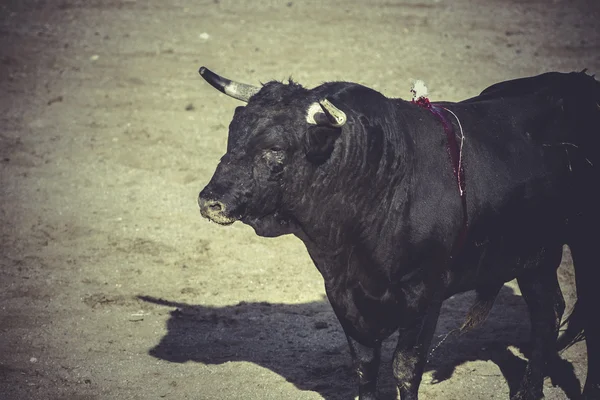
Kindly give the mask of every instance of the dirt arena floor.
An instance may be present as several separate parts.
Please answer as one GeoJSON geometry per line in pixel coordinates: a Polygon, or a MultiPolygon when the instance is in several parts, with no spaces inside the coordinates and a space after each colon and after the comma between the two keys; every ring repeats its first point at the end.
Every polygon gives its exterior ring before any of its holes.
{"type": "MultiPolygon", "coordinates": [[[[196,0],[0,0],[0,400],[43,399],[85,400],[100,399],[348,399],[356,395],[345,338],[324,296],[323,283],[300,241],[290,236],[265,240],[240,223],[224,228],[200,218],[196,201],[199,190],[208,182],[226,145],[227,127],[238,102],[215,91],[196,72],[202,64],[225,76],[253,84],[291,77],[310,88],[330,79],[363,83],[389,96],[409,98],[412,79],[423,79],[429,86],[432,100],[459,100],[478,94],[483,88],[498,81],[550,71],[583,70],[600,73],[600,3],[596,0],[382,0],[370,1],[196,0]]],[[[482,328],[463,336],[442,337],[462,322],[472,294],[451,297],[445,304],[420,393],[423,400],[507,399],[515,391],[524,366],[529,327],[526,308],[514,283],[506,284],[489,319],[482,328]]],[[[571,399],[585,377],[586,351],[583,342],[566,351],[563,371],[545,382],[546,399],[571,399]]],[[[381,399],[393,399],[395,394],[389,370],[390,341],[382,368],[381,399]]],[[[568,250],[560,273],[566,295],[572,304],[573,291],[568,250]]]]}

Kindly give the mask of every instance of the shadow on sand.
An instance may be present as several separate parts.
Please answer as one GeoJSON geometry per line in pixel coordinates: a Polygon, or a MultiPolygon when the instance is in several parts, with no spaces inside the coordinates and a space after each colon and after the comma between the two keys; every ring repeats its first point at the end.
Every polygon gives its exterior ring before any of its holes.
{"type": "MultiPolygon", "coordinates": [[[[149,353],[156,358],[179,363],[193,361],[208,364],[219,364],[231,361],[248,361],[269,369],[283,377],[300,389],[315,391],[328,400],[353,398],[356,392],[355,380],[350,367],[350,359],[344,335],[327,301],[322,301],[300,304],[242,303],[233,306],[213,307],[186,304],[140,295],[143,301],[174,308],[167,323],[168,332],[149,353]]],[[[446,333],[460,325],[472,298],[470,294],[452,297],[445,302],[432,347],[436,349],[429,358],[427,370],[432,371],[434,384],[451,378],[457,366],[469,361],[490,360],[498,366],[509,387],[511,395],[516,393],[526,362],[511,351],[510,347],[519,349],[525,355],[529,332],[527,309],[521,297],[505,286],[502,290],[492,313],[483,326],[463,335],[451,335],[441,342],[446,333]]],[[[553,383],[561,388],[569,399],[577,399],[579,395],[579,381],[570,362],[560,361],[549,373],[553,383]]],[[[382,354],[383,360],[380,375],[380,393],[382,399],[395,399],[395,391],[391,374],[390,359],[394,346],[394,336],[384,343],[382,354]]]]}

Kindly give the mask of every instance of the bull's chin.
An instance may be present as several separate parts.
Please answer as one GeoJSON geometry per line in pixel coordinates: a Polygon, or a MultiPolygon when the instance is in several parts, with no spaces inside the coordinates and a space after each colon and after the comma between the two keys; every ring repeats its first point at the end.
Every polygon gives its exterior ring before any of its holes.
{"type": "Polygon", "coordinates": [[[223,226],[227,226],[231,225],[238,220],[234,219],[228,220],[217,220],[209,219],[213,222],[219,225],[223,226]]]}
{"type": "Polygon", "coordinates": [[[267,237],[276,237],[288,234],[294,234],[298,229],[298,225],[290,218],[286,218],[277,212],[267,214],[259,217],[245,216],[239,221],[252,227],[258,236],[267,237]]]}
{"type": "Polygon", "coordinates": [[[225,216],[223,215],[206,215],[202,213],[202,216],[210,221],[222,226],[227,226],[232,224],[238,220],[237,218],[225,216]]]}

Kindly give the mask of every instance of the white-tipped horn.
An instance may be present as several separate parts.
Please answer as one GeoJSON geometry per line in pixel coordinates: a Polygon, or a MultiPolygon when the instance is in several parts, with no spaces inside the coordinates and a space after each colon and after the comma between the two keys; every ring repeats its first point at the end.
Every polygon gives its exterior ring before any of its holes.
{"type": "Polygon", "coordinates": [[[327,116],[331,126],[336,127],[342,127],[346,122],[347,118],[345,113],[336,107],[329,101],[326,99],[322,99],[319,103],[327,116]]]}
{"type": "Polygon", "coordinates": [[[336,107],[329,101],[326,99],[320,100],[322,101],[312,103],[307,110],[306,120],[309,124],[316,125],[328,125],[334,127],[342,127],[346,122],[347,118],[345,113],[336,107]]]}
{"type": "Polygon", "coordinates": [[[260,88],[254,86],[233,81],[222,77],[216,74],[205,67],[201,67],[199,70],[200,75],[212,86],[223,93],[229,96],[245,102],[248,102],[250,98],[260,90],[260,88]]]}

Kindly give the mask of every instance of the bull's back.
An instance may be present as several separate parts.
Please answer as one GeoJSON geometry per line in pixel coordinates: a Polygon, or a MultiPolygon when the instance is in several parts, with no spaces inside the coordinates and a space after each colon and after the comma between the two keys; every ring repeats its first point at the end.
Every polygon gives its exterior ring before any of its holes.
{"type": "Polygon", "coordinates": [[[529,98],[541,105],[541,112],[525,111],[530,114],[532,127],[537,131],[539,140],[551,145],[569,143],[574,148],[579,148],[579,155],[585,155],[592,162],[599,161],[600,135],[600,82],[584,72],[573,72],[569,73],[551,72],[532,77],[516,79],[498,83],[487,88],[478,96],[464,101],[465,104],[475,104],[486,101],[509,104],[523,98],[529,98]]]}
{"type": "MultiPolygon", "coordinates": [[[[568,221],[590,208],[591,201],[583,199],[597,198],[595,182],[599,182],[597,169],[600,128],[600,84],[586,74],[551,74],[538,78],[532,78],[493,86],[479,97],[449,107],[461,118],[465,136],[464,154],[469,222],[469,243],[462,257],[465,269],[473,268],[473,264],[479,264],[475,271],[493,270],[496,278],[511,279],[518,265],[537,258],[541,249],[561,245],[567,242],[568,221]]],[[[467,277],[465,288],[477,280],[475,276],[467,277]]]]}

